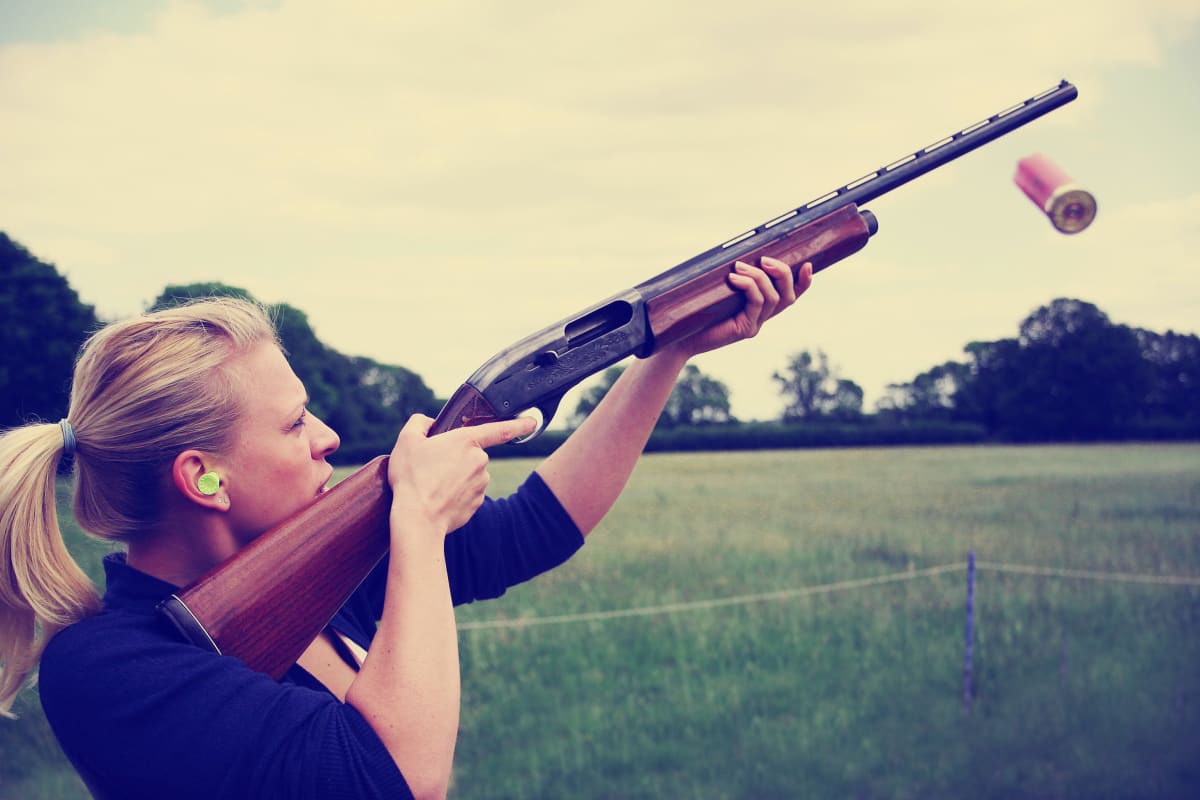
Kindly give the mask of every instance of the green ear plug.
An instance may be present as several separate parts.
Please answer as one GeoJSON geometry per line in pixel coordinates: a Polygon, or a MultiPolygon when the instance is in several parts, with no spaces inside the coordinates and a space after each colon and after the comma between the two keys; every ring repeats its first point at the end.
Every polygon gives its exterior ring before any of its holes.
{"type": "Polygon", "coordinates": [[[198,490],[203,494],[210,496],[216,494],[220,485],[220,476],[215,472],[209,471],[200,476],[197,485],[198,490]]]}

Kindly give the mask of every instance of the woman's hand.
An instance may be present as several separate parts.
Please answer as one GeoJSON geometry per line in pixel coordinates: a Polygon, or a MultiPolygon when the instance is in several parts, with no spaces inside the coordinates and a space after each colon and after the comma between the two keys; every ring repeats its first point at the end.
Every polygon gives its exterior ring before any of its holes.
{"type": "Polygon", "coordinates": [[[346,702],[358,709],[382,741],[416,797],[445,797],[452,772],[460,703],[460,673],[454,612],[444,551],[445,534],[463,525],[482,504],[488,480],[486,448],[532,432],[534,420],[516,419],[463,428],[428,436],[433,419],[414,414],[401,430],[389,459],[388,478],[393,494],[391,513],[391,550],[383,612],[367,658],[346,693],[346,702]]]}
{"type": "Polygon", "coordinates": [[[738,314],[723,322],[685,338],[671,345],[687,357],[714,350],[734,342],[754,337],[766,321],[793,304],[812,284],[812,264],[805,263],[796,277],[784,261],[769,257],[762,257],[760,268],[738,261],[728,279],[730,286],[743,292],[746,304],[738,314]]]}
{"type": "Polygon", "coordinates": [[[536,424],[532,419],[521,418],[456,429],[432,437],[427,434],[434,420],[420,414],[412,416],[400,432],[389,460],[388,477],[393,493],[393,509],[402,508],[405,515],[420,514],[443,534],[462,526],[481,505],[489,481],[487,448],[531,433],[536,424]]]}

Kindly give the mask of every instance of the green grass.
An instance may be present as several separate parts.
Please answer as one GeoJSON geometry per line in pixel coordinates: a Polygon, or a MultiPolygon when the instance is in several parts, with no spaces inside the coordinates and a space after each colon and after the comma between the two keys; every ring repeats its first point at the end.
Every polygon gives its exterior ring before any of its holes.
{"type": "MultiPolygon", "coordinates": [[[[907,798],[911,797],[1180,798],[1200,794],[1200,589],[1011,574],[980,569],[977,577],[974,694],[971,714],[964,713],[962,688],[965,570],[877,586],[721,607],[593,621],[463,630],[463,712],[452,798],[907,798]]],[[[1200,576],[1200,445],[930,448],[645,456],[622,500],[573,561],[496,601],[459,609],[459,621],[507,620],[688,603],[879,576],[944,564],[962,564],[972,549],[981,561],[1119,572],[1200,576]]],[[[0,722],[0,798],[76,797],[33,699],[20,723],[0,722]]],[[[494,494],[512,488],[533,463],[505,460],[492,463],[494,494]]]]}

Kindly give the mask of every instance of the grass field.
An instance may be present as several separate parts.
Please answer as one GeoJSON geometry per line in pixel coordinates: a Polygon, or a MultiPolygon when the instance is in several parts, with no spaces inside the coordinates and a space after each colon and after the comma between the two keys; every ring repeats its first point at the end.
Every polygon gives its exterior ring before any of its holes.
{"type": "MultiPolygon", "coordinates": [[[[618,506],[572,562],[496,601],[459,609],[462,630],[463,708],[453,798],[1179,798],[1200,796],[1200,587],[1008,573],[988,565],[1011,564],[1128,574],[1200,576],[1200,445],[873,449],[646,456],[618,506]],[[966,555],[978,556],[972,708],[963,710],[963,647],[966,555]],[[896,575],[894,582],[718,605],[714,601],[896,575]],[[943,565],[953,568],[932,577],[918,571],[943,565]]],[[[0,798],[83,798],[40,717],[35,697],[24,698],[20,722],[0,721],[0,798]]],[[[494,494],[512,488],[532,463],[501,460],[493,464],[494,494]]]]}

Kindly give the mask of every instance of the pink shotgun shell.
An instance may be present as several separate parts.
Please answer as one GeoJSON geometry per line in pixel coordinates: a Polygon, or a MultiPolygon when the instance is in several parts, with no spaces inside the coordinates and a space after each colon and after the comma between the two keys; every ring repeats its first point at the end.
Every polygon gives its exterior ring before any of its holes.
{"type": "Polygon", "coordinates": [[[1030,199],[1047,216],[1058,231],[1069,234],[1077,233],[1088,227],[1096,216],[1097,204],[1093,195],[1075,184],[1069,176],[1044,155],[1036,154],[1018,161],[1014,181],[1030,199]]]}

